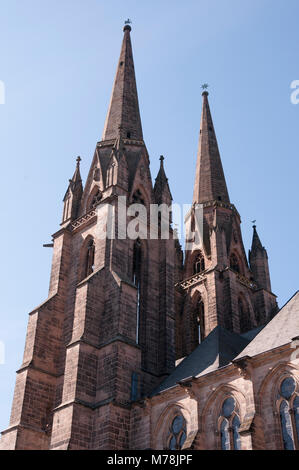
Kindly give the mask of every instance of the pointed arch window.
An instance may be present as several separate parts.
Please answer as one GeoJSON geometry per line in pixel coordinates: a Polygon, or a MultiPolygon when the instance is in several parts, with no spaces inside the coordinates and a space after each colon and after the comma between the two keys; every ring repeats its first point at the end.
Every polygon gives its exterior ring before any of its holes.
{"type": "Polygon", "coordinates": [[[292,377],[286,377],[282,382],[280,386],[280,397],[279,412],[283,445],[285,450],[292,450],[299,449],[299,396],[296,392],[297,385],[295,379],[292,377]]]}
{"type": "Polygon", "coordinates": [[[90,193],[86,203],[86,210],[87,212],[95,208],[102,198],[102,193],[99,187],[97,185],[93,187],[91,193],[90,193]]]}
{"type": "Polygon", "coordinates": [[[230,398],[226,398],[222,405],[220,420],[220,430],[221,450],[241,450],[241,443],[239,431],[240,425],[240,419],[237,413],[236,400],[232,397],[228,397],[230,398]]]}
{"type": "Polygon", "coordinates": [[[99,188],[94,195],[91,200],[90,207],[91,210],[93,208],[101,201],[102,197],[102,193],[99,188]]]}
{"type": "Polygon", "coordinates": [[[86,253],[85,258],[85,266],[83,279],[84,278],[88,276],[94,272],[94,265],[95,251],[95,247],[94,240],[92,239],[90,239],[87,245],[86,253]]]}
{"type": "Polygon", "coordinates": [[[137,239],[134,244],[133,253],[133,281],[137,289],[137,295],[136,318],[136,343],[139,344],[140,336],[140,322],[141,300],[141,274],[142,252],[142,248],[140,239],[137,239]]]}
{"type": "Polygon", "coordinates": [[[239,261],[236,255],[234,254],[232,254],[230,258],[230,265],[231,269],[240,274],[241,273],[240,268],[239,261]]]}
{"type": "Polygon", "coordinates": [[[203,255],[202,252],[199,252],[196,257],[194,262],[193,269],[193,273],[194,275],[202,272],[205,271],[205,260],[203,255]]]}
{"type": "Polygon", "coordinates": [[[186,440],[186,422],[183,416],[181,415],[177,415],[173,420],[170,427],[168,439],[168,444],[167,446],[168,450],[181,450],[186,440]]]}
{"type": "Polygon", "coordinates": [[[204,338],[204,329],[205,331],[204,324],[204,303],[201,297],[200,297],[197,303],[197,315],[196,319],[197,327],[197,339],[199,345],[203,340],[204,338]]]}

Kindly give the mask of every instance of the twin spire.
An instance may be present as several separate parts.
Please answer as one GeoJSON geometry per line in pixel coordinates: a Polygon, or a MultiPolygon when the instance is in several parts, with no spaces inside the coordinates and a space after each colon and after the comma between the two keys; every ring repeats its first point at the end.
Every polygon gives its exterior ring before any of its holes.
{"type": "MultiPolygon", "coordinates": [[[[124,28],[124,34],[121,51],[114,83],[109,107],[105,123],[102,140],[112,140],[120,137],[126,139],[143,140],[143,136],[140,115],[133,57],[130,34],[131,30],[130,24],[126,24],[124,28]]],[[[194,189],[193,203],[201,203],[216,200],[226,203],[230,202],[216,137],[208,101],[208,91],[203,91],[203,103],[198,153],[195,184],[194,189]]]]}
{"type": "Polygon", "coordinates": [[[226,203],[230,202],[224,174],[219,151],[215,132],[210,110],[208,99],[208,92],[204,91],[202,94],[203,98],[202,115],[201,120],[199,142],[194,191],[193,203],[202,203],[217,200],[226,203]]]}
{"type": "Polygon", "coordinates": [[[129,24],[126,24],[123,30],[124,34],[121,51],[114,83],[109,107],[105,123],[102,140],[112,140],[119,137],[142,141],[143,137],[140,115],[136,83],[132,48],[130,34],[131,28],[129,24]]]}
{"type": "MultiPolygon", "coordinates": [[[[102,137],[103,141],[112,140],[120,142],[124,139],[129,139],[143,141],[143,136],[139,108],[132,49],[130,34],[131,30],[130,24],[126,24],[123,30],[124,34],[119,60],[109,107],[102,137]]],[[[208,100],[208,94],[206,90],[202,93],[203,99],[198,152],[194,190],[193,203],[202,203],[214,201],[220,201],[229,205],[230,202],[213,123],[208,100]]],[[[160,169],[155,183],[154,190],[156,198],[160,204],[165,197],[170,203],[172,199],[163,165],[164,157],[160,157],[160,169]]],[[[77,213],[78,202],[82,194],[82,184],[80,172],[80,160],[78,156],[75,174],[70,182],[66,196],[71,193],[73,198],[72,205],[72,212],[77,213]]],[[[251,260],[265,251],[254,226],[252,246],[250,253],[251,260]]]]}

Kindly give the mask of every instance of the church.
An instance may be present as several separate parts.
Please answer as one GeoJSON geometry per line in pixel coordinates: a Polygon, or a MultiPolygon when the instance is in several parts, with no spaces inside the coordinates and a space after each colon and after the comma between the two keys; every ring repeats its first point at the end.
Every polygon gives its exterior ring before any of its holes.
{"type": "MultiPolygon", "coordinates": [[[[161,217],[158,226],[158,236],[131,238],[123,235],[121,224],[116,223],[116,237],[100,236],[107,229],[109,216],[106,207],[113,207],[116,221],[122,206],[140,205],[148,211],[152,205],[172,205],[172,197],[162,157],[158,174],[153,185],[140,116],[131,41],[131,26],[126,24],[111,98],[101,141],[97,143],[87,179],[83,187],[78,159],[63,200],[62,223],[53,236],[53,256],[48,299],[30,313],[23,361],[17,373],[9,427],[1,433],[1,450],[222,450],[299,450],[299,291],[279,310],[271,285],[267,254],[254,225],[251,249],[247,258],[242,239],[240,215],[229,196],[206,90],[202,92],[202,111],[193,197],[189,217],[194,228],[196,206],[202,207],[202,243],[188,250],[182,250],[171,221],[167,227],[169,237],[161,237],[161,217]]],[[[132,220],[133,212],[127,211],[127,222],[132,220]]]]}

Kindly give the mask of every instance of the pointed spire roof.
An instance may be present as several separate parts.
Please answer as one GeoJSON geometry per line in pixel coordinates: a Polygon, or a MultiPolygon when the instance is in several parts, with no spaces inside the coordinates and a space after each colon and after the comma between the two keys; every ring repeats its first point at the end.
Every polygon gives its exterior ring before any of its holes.
{"type": "Polygon", "coordinates": [[[80,171],[80,163],[82,159],[79,155],[76,160],[76,168],[73,176],[71,181],[76,184],[82,182],[80,171]]]}
{"type": "Polygon", "coordinates": [[[166,176],[164,166],[164,158],[161,154],[160,159],[160,168],[157,176],[155,180],[154,191],[157,200],[162,201],[162,197],[164,188],[166,187],[170,196],[170,198],[172,198],[170,190],[168,183],[168,179],[166,176]]]}
{"type": "Polygon", "coordinates": [[[109,107],[105,123],[102,140],[108,140],[115,139],[119,136],[136,140],[143,140],[143,136],[139,108],[132,49],[130,34],[131,28],[127,23],[124,28],[124,34],[121,51],[114,83],[109,107]]]}
{"type": "Polygon", "coordinates": [[[208,91],[202,92],[203,100],[202,114],[201,121],[199,142],[193,200],[193,203],[201,203],[216,200],[220,200],[227,203],[230,202],[224,174],[219,151],[215,132],[210,110],[208,99],[208,91]]]}
{"type": "Polygon", "coordinates": [[[264,247],[263,247],[256,229],[256,225],[253,225],[253,233],[252,244],[250,252],[251,255],[255,253],[259,250],[264,250],[264,247]]]}
{"type": "Polygon", "coordinates": [[[73,176],[72,179],[69,180],[69,185],[65,195],[64,197],[64,201],[69,191],[69,188],[73,193],[75,189],[79,187],[82,192],[82,180],[80,172],[80,166],[81,158],[79,155],[76,160],[76,168],[73,176]]]}

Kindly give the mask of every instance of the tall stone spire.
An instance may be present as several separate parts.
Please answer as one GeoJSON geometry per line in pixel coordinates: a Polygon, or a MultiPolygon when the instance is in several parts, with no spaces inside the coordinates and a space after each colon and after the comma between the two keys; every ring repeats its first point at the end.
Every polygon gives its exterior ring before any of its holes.
{"type": "Polygon", "coordinates": [[[199,142],[197,162],[195,182],[193,199],[193,203],[202,203],[215,200],[222,201],[226,203],[230,202],[219,151],[215,132],[211,115],[208,99],[208,92],[204,91],[202,95],[203,97],[203,104],[201,121],[199,142]]]}
{"type": "Polygon", "coordinates": [[[253,227],[253,234],[251,250],[249,250],[249,259],[250,267],[254,276],[254,279],[258,282],[259,286],[266,290],[271,291],[270,273],[269,272],[268,257],[266,249],[263,247],[256,229],[256,224],[253,227]]]}
{"type": "Polygon", "coordinates": [[[143,136],[139,108],[138,98],[135,75],[133,56],[130,35],[131,28],[127,23],[124,28],[124,36],[119,60],[111,97],[110,103],[105,123],[102,140],[110,140],[119,137],[127,138],[135,140],[143,140],[143,136]]]}

